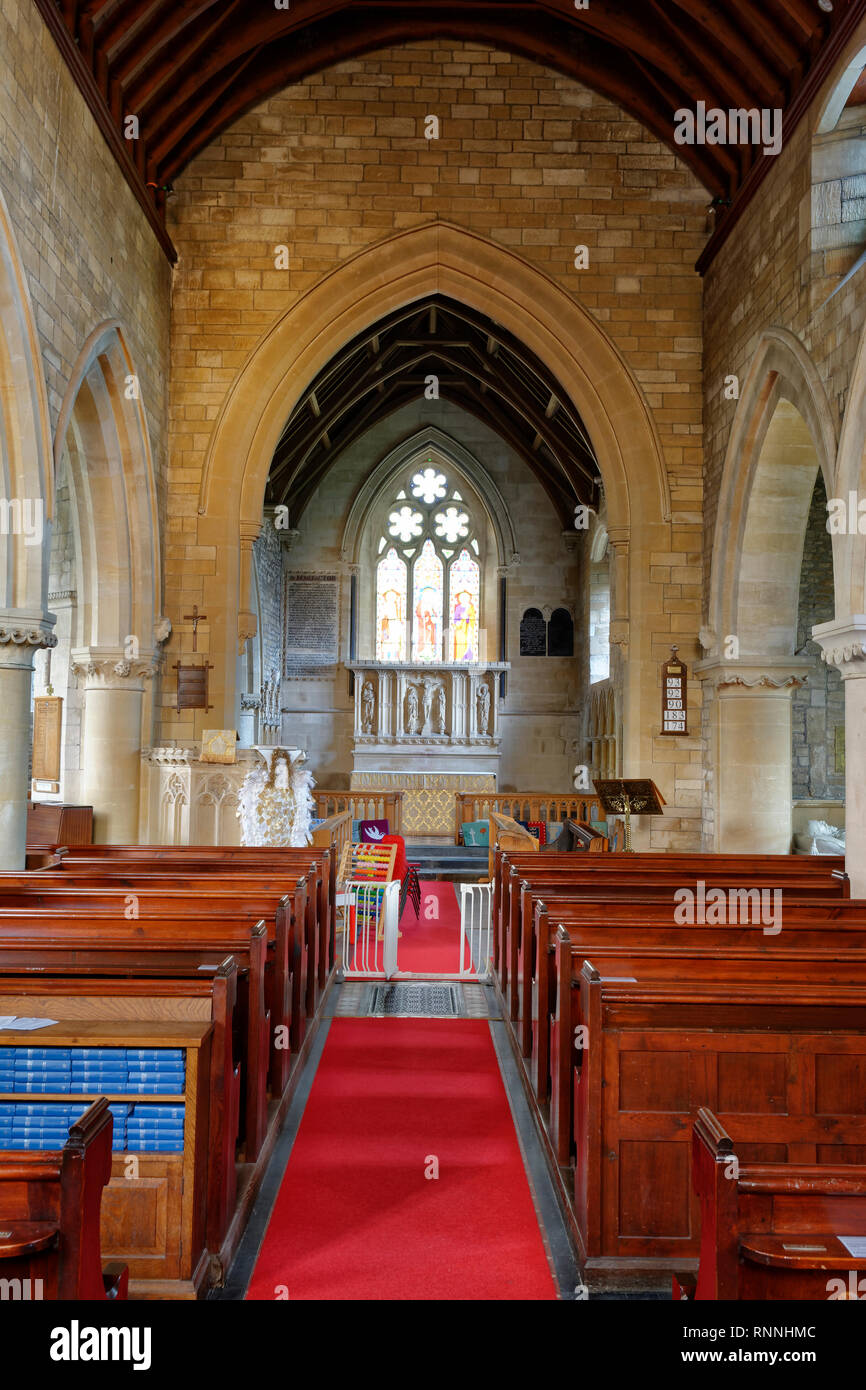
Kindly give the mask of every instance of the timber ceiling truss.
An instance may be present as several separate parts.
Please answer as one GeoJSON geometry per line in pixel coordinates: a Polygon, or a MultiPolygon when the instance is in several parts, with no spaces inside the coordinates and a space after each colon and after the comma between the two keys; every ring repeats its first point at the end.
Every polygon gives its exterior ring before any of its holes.
{"type": "Polygon", "coordinates": [[[436,423],[436,398],[462,407],[486,424],[524,459],[546,490],[565,530],[573,527],[576,504],[599,508],[599,467],[584,428],[566,392],[532,353],[488,319],[442,296],[434,296],[395,312],[347,345],[316,378],[290,416],[275,451],[266,494],[266,505],[287,504],[291,525],[296,527],[310,499],[340,455],[376,423],[413,401],[429,400],[430,423],[436,423]]]}
{"type": "Polygon", "coordinates": [[[106,137],[171,256],[174,252],[163,225],[165,193],[191,160],[246,111],[286,87],[345,60],[397,44],[434,38],[480,43],[522,56],[576,79],[624,108],[687,162],[721,209],[745,202],[773,159],[754,146],[673,145],[674,113],[704,100],[711,108],[783,108],[788,135],[866,8],[866,0],[812,0],[593,0],[582,10],[569,0],[293,0],[279,9],[271,0],[36,0],[106,137]],[[138,119],[138,138],[124,136],[128,116],[138,119]]]}

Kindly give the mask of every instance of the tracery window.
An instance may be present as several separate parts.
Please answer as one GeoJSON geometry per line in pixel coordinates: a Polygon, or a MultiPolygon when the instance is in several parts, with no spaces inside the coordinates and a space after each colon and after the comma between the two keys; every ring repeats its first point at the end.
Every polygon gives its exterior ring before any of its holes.
{"type": "Polygon", "coordinates": [[[405,661],[409,652],[413,661],[479,661],[480,640],[481,575],[479,543],[472,513],[446,473],[429,460],[406,477],[405,486],[392,497],[378,546],[379,559],[376,572],[376,659],[382,661],[405,661]]]}

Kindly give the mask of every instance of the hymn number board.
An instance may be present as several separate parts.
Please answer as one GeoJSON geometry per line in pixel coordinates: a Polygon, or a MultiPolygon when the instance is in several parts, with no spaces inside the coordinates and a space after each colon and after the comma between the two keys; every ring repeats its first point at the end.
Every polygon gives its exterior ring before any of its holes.
{"type": "Polygon", "coordinates": [[[687,668],[684,662],[677,659],[677,646],[671,646],[672,658],[662,666],[662,726],[661,733],[667,735],[687,735],[687,668]]]}

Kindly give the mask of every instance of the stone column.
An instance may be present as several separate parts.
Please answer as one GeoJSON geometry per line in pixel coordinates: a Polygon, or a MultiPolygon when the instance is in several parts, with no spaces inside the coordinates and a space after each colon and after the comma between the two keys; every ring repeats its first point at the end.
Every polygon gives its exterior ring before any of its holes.
{"type": "Polygon", "coordinates": [[[32,741],[31,692],[34,654],[39,648],[56,646],[57,639],[52,630],[54,619],[12,611],[0,612],[0,870],[21,871],[25,868],[27,803],[29,791],[28,773],[32,741]]]}
{"type": "Polygon", "coordinates": [[[823,660],[839,670],[843,678],[845,695],[846,866],[851,882],[851,897],[866,897],[866,768],[866,615],[857,615],[812,627],[812,638],[821,645],[823,660]]]}
{"type": "Polygon", "coordinates": [[[696,664],[694,674],[711,685],[710,736],[710,767],[714,797],[714,843],[706,848],[728,853],[790,854],[792,843],[792,743],[791,694],[807,677],[810,663],[793,661],[752,664],[716,660],[696,664]]]}
{"type": "Polygon", "coordinates": [[[80,649],[72,653],[73,668],[84,683],[84,705],[82,736],[82,792],[85,802],[94,806],[94,842],[99,843],[137,843],[139,835],[139,801],[142,716],[145,680],[156,672],[154,658],[128,660],[123,652],[100,649],[80,649]]]}

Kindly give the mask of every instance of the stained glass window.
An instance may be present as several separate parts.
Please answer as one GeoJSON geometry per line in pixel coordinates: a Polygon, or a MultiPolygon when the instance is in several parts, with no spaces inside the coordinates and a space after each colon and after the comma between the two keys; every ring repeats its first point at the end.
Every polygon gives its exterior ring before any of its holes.
{"type": "Polygon", "coordinates": [[[452,544],[456,541],[467,537],[469,529],[469,519],[467,513],[453,506],[449,506],[444,512],[437,513],[434,518],[436,535],[452,544]]]}
{"type": "Polygon", "coordinates": [[[411,481],[411,491],[413,496],[428,505],[445,497],[447,492],[446,476],[432,467],[428,467],[414,475],[411,481]]]}
{"type": "Polygon", "coordinates": [[[449,659],[455,661],[479,661],[480,566],[464,547],[451,567],[449,587],[450,647],[449,659]]]}
{"type": "Polygon", "coordinates": [[[413,568],[413,612],[412,659],[420,661],[441,661],[442,647],[443,597],[443,563],[436,553],[432,542],[428,537],[413,568]]]}
{"type": "Polygon", "coordinates": [[[406,628],[407,566],[392,546],[377,566],[376,643],[376,659],[380,661],[406,661],[406,628]]]}
{"type": "Polygon", "coordinates": [[[423,518],[420,512],[404,504],[404,506],[390,513],[388,530],[390,535],[401,540],[404,544],[421,535],[423,531],[423,518]]]}

